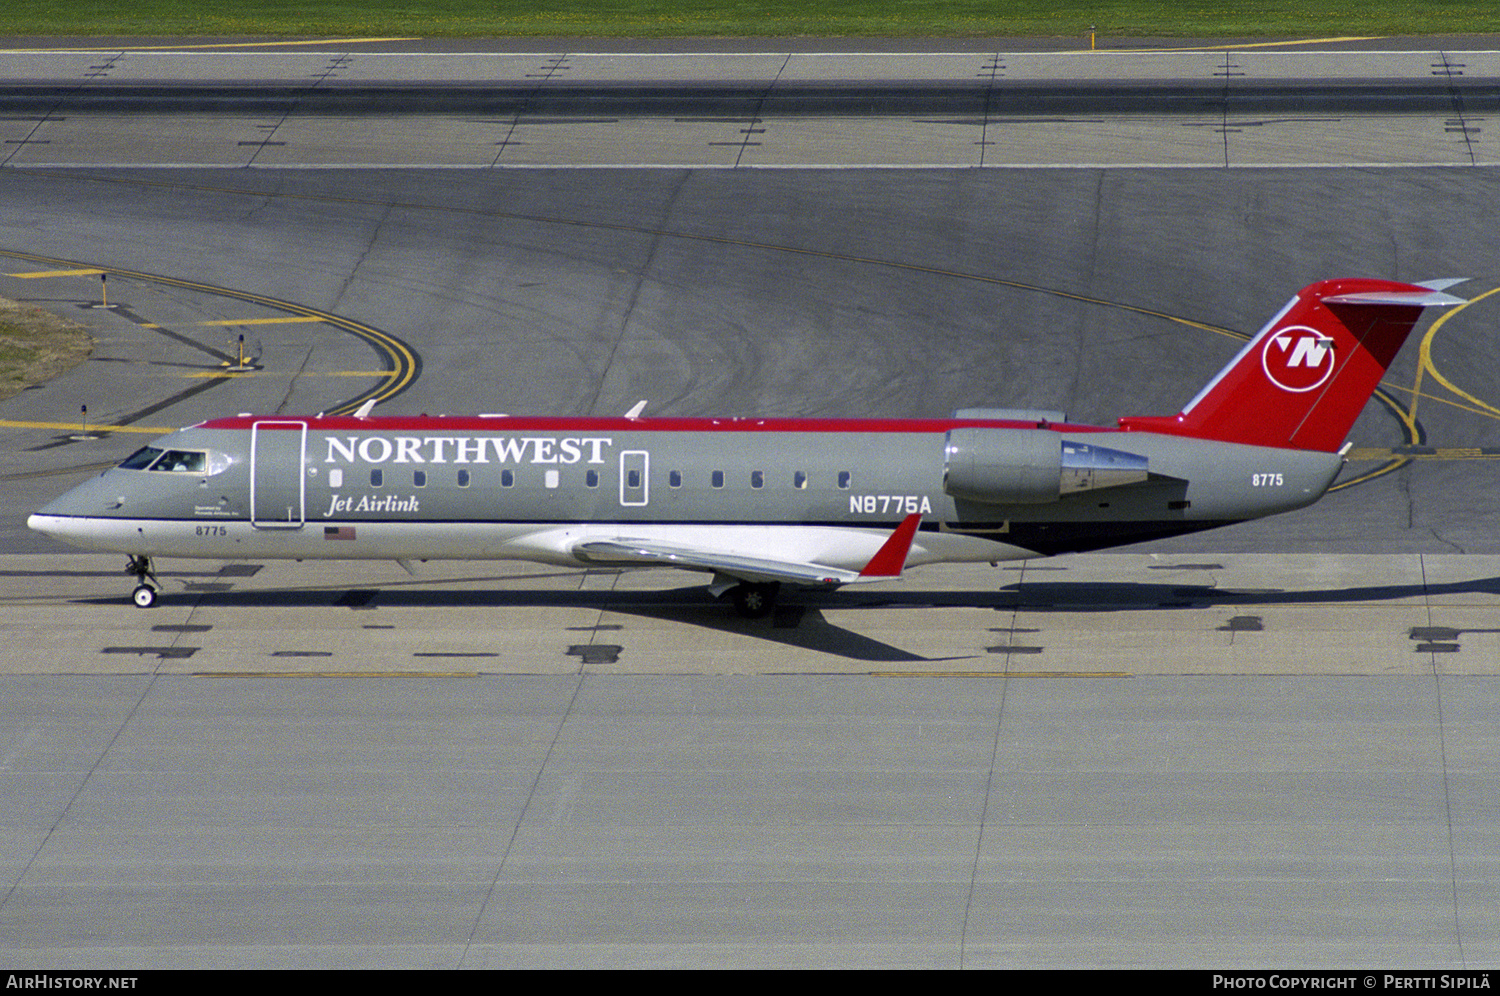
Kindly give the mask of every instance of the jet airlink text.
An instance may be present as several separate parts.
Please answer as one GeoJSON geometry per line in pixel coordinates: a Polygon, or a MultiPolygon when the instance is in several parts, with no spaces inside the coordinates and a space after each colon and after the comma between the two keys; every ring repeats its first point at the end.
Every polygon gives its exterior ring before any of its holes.
{"type": "Polygon", "coordinates": [[[597,437],[409,436],[387,437],[373,435],[369,436],[327,437],[326,463],[353,463],[357,460],[366,464],[401,463],[466,464],[507,463],[558,464],[569,465],[584,462],[597,465],[606,463],[603,451],[615,441],[610,437],[597,437]]]}
{"type": "Polygon", "coordinates": [[[363,495],[356,501],[353,496],[342,496],[334,495],[327,511],[323,514],[325,518],[330,517],[337,512],[420,512],[420,500],[414,496],[403,497],[390,495],[374,497],[363,495]]]}

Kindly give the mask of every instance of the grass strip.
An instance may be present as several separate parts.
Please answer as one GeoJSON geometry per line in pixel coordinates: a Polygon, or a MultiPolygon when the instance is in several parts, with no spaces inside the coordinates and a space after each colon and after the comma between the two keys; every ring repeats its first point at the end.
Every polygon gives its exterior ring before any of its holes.
{"type": "Polygon", "coordinates": [[[1105,43],[1110,37],[1273,38],[1500,32],[1500,4],[1487,0],[1374,0],[1350,5],[1316,4],[1301,0],[1218,0],[1209,4],[1152,0],[942,0],[625,0],[246,0],[210,10],[199,0],[8,0],[3,30],[7,36],[243,36],[420,37],[577,36],[600,37],[913,37],[1042,36],[1086,38],[1093,27],[1105,43]]]}

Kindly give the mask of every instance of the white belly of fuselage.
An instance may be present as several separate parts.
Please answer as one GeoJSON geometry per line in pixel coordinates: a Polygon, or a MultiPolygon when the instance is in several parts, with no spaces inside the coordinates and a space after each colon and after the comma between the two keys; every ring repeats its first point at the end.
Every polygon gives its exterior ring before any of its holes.
{"type": "MultiPolygon", "coordinates": [[[[28,526],[74,547],[133,555],[231,560],[255,559],[524,560],[569,567],[588,566],[572,552],[582,543],[594,541],[651,541],[740,556],[819,564],[858,572],[890,537],[889,529],[816,525],[694,525],[619,523],[481,523],[449,522],[307,523],[291,528],[261,528],[240,520],[164,520],[32,515],[28,526]]],[[[1018,559],[1036,555],[1016,546],[972,536],[930,531],[919,533],[907,559],[907,566],[939,562],[976,562],[1018,559]]]]}

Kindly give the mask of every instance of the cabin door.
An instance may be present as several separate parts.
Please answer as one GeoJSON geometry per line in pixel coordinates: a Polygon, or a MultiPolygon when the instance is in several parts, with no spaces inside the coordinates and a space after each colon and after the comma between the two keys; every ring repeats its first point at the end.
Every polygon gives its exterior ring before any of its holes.
{"type": "Polygon", "coordinates": [[[297,529],[303,527],[305,516],[307,423],[301,421],[281,420],[261,420],[251,426],[251,470],[250,513],[253,527],[269,529],[297,529]]]}

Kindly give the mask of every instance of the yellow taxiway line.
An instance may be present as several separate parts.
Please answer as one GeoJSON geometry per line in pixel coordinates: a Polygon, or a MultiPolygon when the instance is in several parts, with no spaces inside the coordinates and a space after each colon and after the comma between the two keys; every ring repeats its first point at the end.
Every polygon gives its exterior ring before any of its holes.
{"type": "Polygon", "coordinates": [[[71,276],[94,275],[102,274],[107,271],[95,268],[80,268],[76,269],[65,269],[11,273],[4,274],[9,277],[23,279],[60,277],[71,276]]]}
{"type": "Polygon", "coordinates": [[[177,431],[177,427],[123,426],[33,421],[0,420],[0,428],[43,429],[77,433],[91,432],[106,433],[136,433],[160,435],[177,431]]]}
{"type": "Polygon", "coordinates": [[[1496,288],[1472,298],[1460,305],[1449,310],[1435,320],[1420,342],[1419,363],[1415,384],[1412,390],[1413,396],[1408,415],[1414,418],[1419,400],[1422,396],[1421,389],[1424,373],[1428,373],[1447,390],[1473,405],[1486,414],[1500,416],[1500,409],[1478,398],[1459,388],[1438,371],[1432,359],[1432,344],[1436,335],[1446,322],[1469,307],[1499,292],[1500,288],[1496,288]]]}
{"type": "Polygon", "coordinates": [[[166,52],[196,50],[232,49],[326,45],[349,45],[423,40],[419,37],[401,37],[365,38],[346,38],[230,43],[209,43],[185,45],[178,44],[143,46],[124,46],[37,48],[3,50],[5,54],[23,54],[33,52],[63,53],[72,52],[166,52]]]}
{"type": "Polygon", "coordinates": [[[1193,46],[1189,47],[1168,47],[1097,49],[1087,50],[1114,54],[1131,53],[1166,53],[1241,50],[1316,45],[1380,40],[1387,36],[1337,36],[1323,38],[1287,40],[1264,42],[1193,46]]]}
{"type": "Polygon", "coordinates": [[[931,678],[1099,678],[1111,677],[1120,678],[1134,677],[1134,673],[1115,671],[1077,672],[1051,671],[883,671],[870,672],[870,676],[883,677],[931,678]]]}
{"type": "MultiPolygon", "coordinates": [[[[179,375],[188,379],[208,379],[217,378],[226,379],[268,376],[293,376],[292,372],[281,372],[258,370],[206,370],[179,375]]],[[[301,377],[353,377],[386,378],[396,376],[400,371],[387,370],[385,371],[343,371],[301,372],[294,375],[301,377]]]]}
{"type": "Polygon", "coordinates": [[[204,321],[195,323],[200,326],[242,326],[323,322],[325,318],[315,315],[299,316],[249,319],[232,319],[204,321]]]}
{"type": "Polygon", "coordinates": [[[379,671],[364,672],[350,671],[316,671],[308,672],[286,671],[244,671],[242,672],[193,672],[192,677],[219,678],[433,678],[480,677],[480,672],[379,671]]]}
{"type": "MultiPolygon", "coordinates": [[[[420,371],[420,358],[404,342],[378,329],[332,313],[250,292],[118,267],[98,267],[99,272],[224,297],[291,313],[295,316],[319,320],[363,340],[390,360],[392,371],[384,377],[387,382],[372,392],[366,392],[325,413],[331,415],[352,413],[368,400],[380,401],[397,394],[417,378],[420,371]]],[[[0,257],[62,267],[74,261],[0,248],[0,257]]]]}

